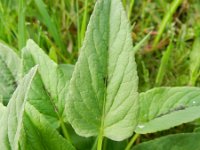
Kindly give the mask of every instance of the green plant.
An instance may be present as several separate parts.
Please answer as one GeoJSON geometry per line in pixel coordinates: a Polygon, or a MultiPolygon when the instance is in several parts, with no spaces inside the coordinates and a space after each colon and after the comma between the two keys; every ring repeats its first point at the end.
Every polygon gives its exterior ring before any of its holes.
{"type": "Polygon", "coordinates": [[[200,138],[200,133],[177,134],[163,137],[159,139],[139,144],[133,147],[134,142],[143,134],[153,133],[171,128],[194,120],[200,118],[200,89],[196,87],[165,87],[155,88],[142,93],[138,93],[138,81],[137,70],[134,55],[141,43],[133,49],[129,23],[120,0],[99,0],[97,2],[87,30],[85,39],[77,62],[75,66],[64,64],[58,64],[49,58],[41,48],[31,40],[28,40],[27,44],[21,51],[21,58],[12,50],[4,44],[0,44],[0,65],[1,69],[0,76],[0,99],[4,103],[0,105],[0,126],[0,148],[7,150],[24,149],[22,150],[36,149],[40,150],[47,149],[53,150],[94,149],[132,149],[145,149],[149,148],[158,149],[169,149],[185,150],[189,148],[195,149],[199,149],[199,142],[194,140],[200,138]],[[180,146],[175,146],[174,141],[179,141],[180,146]],[[193,143],[185,142],[189,139],[193,143]]]}

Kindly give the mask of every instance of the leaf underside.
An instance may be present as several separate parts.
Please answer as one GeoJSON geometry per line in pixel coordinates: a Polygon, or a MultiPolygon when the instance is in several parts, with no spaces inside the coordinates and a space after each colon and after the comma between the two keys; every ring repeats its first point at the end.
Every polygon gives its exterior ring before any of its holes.
{"type": "Polygon", "coordinates": [[[160,88],[155,88],[148,91],[140,94],[139,100],[140,104],[139,123],[136,129],[136,132],[142,134],[151,133],[159,131],[168,129],[175,126],[181,125],[181,124],[193,121],[196,119],[200,118],[200,88],[192,87],[162,87],[160,88]]]}
{"type": "Polygon", "coordinates": [[[7,104],[15,89],[16,88],[19,77],[19,73],[21,70],[20,71],[21,62],[19,56],[10,48],[9,47],[2,43],[0,43],[0,94],[2,98],[3,104],[6,105],[8,105],[7,104]]]}
{"type": "Polygon", "coordinates": [[[123,9],[122,3],[118,0],[99,0],[96,4],[87,29],[86,37],[77,62],[75,68],[70,84],[68,99],[66,106],[66,111],[69,121],[75,130],[79,135],[87,137],[92,136],[102,135],[114,140],[122,140],[132,135],[134,129],[137,123],[138,105],[137,101],[138,97],[137,89],[138,85],[138,79],[132,44],[132,42],[128,20],[123,9]]]}

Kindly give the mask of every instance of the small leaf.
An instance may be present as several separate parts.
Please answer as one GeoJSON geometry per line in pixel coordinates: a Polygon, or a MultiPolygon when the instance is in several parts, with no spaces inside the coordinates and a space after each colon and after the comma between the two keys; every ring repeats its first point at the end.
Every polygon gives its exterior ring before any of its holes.
{"type": "Polygon", "coordinates": [[[134,54],[130,32],[130,27],[120,0],[98,0],[88,26],[85,40],[77,63],[76,63],[74,72],[70,84],[68,101],[66,104],[66,111],[68,119],[77,133],[82,136],[86,137],[99,135],[100,137],[104,136],[117,141],[125,139],[131,136],[137,123],[138,105],[138,94],[137,90],[138,84],[138,79],[134,54]]]}
{"type": "Polygon", "coordinates": [[[38,68],[38,73],[36,74],[36,78],[33,82],[33,88],[29,95],[28,100],[29,98],[29,103],[35,107],[39,112],[46,116],[46,119],[48,119],[52,126],[56,128],[58,127],[60,122],[62,122],[64,118],[63,116],[63,112],[65,104],[66,97],[68,90],[69,81],[71,77],[73,70],[73,66],[71,65],[58,65],[46,55],[42,49],[36,44],[31,40],[30,39],[27,43],[26,47],[24,48],[22,52],[23,58],[23,68],[25,73],[33,66],[37,64],[39,65],[38,68]]]}
{"type": "Polygon", "coordinates": [[[180,134],[170,135],[153,140],[146,142],[140,144],[133,147],[133,150],[199,150],[200,144],[200,134],[198,133],[182,133],[180,134]]]}
{"type": "Polygon", "coordinates": [[[21,68],[21,61],[17,54],[10,48],[4,44],[2,43],[0,43],[0,70],[1,68],[0,75],[0,94],[2,97],[2,98],[4,105],[7,105],[8,102],[15,89],[17,85],[17,83],[19,79],[19,72],[21,71],[20,66],[21,68]]]}
{"type": "Polygon", "coordinates": [[[200,118],[200,88],[190,87],[163,87],[161,88],[155,88],[146,92],[140,94],[139,100],[140,104],[139,123],[136,129],[136,132],[142,134],[151,133],[159,131],[168,129],[172,127],[177,126],[184,123],[190,122],[196,119],[200,118]]]}

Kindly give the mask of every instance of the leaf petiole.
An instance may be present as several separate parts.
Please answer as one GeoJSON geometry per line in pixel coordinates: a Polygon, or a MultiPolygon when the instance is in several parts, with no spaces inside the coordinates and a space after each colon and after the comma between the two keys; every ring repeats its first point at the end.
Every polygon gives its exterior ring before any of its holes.
{"type": "Polygon", "coordinates": [[[68,132],[64,123],[63,120],[60,120],[60,123],[63,135],[70,143],[71,145],[72,143],[72,142],[68,132]]]}
{"type": "Polygon", "coordinates": [[[97,150],[102,150],[103,137],[101,133],[98,137],[97,150]]]}
{"type": "Polygon", "coordinates": [[[130,148],[131,148],[133,144],[139,136],[139,135],[141,135],[136,133],[131,139],[127,146],[126,146],[125,150],[130,150],[130,148]]]}

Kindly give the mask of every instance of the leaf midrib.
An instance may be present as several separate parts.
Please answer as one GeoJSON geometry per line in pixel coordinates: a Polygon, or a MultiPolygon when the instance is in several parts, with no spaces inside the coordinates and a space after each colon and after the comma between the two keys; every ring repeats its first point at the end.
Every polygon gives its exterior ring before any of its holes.
{"type": "MultiPolygon", "coordinates": [[[[108,64],[110,44],[110,26],[111,10],[111,6],[112,0],[109,0],[109,7],[108,11],[109,9],[108,22],[107,20],[108,24],[108,26],[107,30],[108,28],[107,35],[108,33],[107,38],[108,38],[107,47],[107,52],[108,54],[106,56],[106,64],[105,62],[106,66],[105,75],[103,79],[104,79],[104,94],[103,98],[104,96],[103,103],[102,115],[100,129],[99,133],[99,137],[103,137],[104,133],[104,129],[105,115],[105,111],[107,96],[107,86],[109,82],[108,79],[108,64]]],[[[104,2],[103,0],[102,2],[104,2]]],[[[103,5],[104,7],[104,4],[103,5]]]]}

